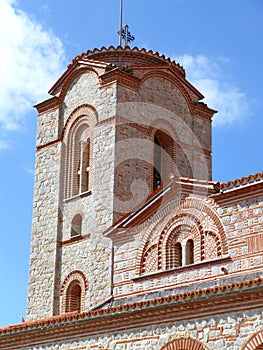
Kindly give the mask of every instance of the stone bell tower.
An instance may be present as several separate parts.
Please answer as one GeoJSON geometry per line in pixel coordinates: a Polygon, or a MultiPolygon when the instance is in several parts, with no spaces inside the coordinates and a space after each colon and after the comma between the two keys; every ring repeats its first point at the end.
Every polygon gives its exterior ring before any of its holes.
{"type": "Polygon", "coordinates": [[[113,296],[112,277],[113,269],[111,240],[103,235],[104,231],[125,215],[133,211],[136,206],[143,201],[173,176],[181,176],[211,181],[211,119],[214,112],[201,102],[203,95],[186,80],[184,68],[168,58],[151,51],[118,47],[109,47],[86,52],[75,58],[49,92],[52,97],[36,106],[38,113],[38,119],[33,218],[27,312],[27,319],[37,319],[72,311],[83,311],[100,307],[113,296]]]}

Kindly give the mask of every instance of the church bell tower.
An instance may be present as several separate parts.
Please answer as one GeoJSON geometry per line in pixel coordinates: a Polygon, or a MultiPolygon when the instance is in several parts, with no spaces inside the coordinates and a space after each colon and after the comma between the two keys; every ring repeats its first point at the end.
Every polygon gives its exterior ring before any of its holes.
{"type": "Polygon", "coordinates": [[[88,51],[75,58],[49,92],[52,98],[36,105],[38,112],[37,144],[36,155],[33,218],[27,312],[27,319],[37,319],[74,311],[85,311],[100,307],[114,295],[112,242],[104,232],[139,205],[173,177],[183,177],[211,181],[211,118],[215,112],[202,103],[203,95],[187,81],[183,67],[166,57],[143,49],[118,46],[88,51]]]}

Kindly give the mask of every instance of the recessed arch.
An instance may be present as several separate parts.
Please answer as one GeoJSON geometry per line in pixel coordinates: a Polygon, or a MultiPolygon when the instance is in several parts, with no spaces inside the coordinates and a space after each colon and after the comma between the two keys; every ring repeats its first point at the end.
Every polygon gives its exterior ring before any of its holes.
{"type": "Polygon", "coordinates": [[[158,219],[153,226],[149,221],[148,226],[142,238],[142,242],[137,256],[136,269],[137,274],[143,274],[142,266],[146,264],[145,259],[145,252],[148,246],[148,243],[156,239],[157,230],[159,231],[157,240],[158,258],[158,268],[155,270],[165,270],[167,267],[167,243],[174,237],[177,241],[187,243],[188,239],[193,241],[193,247],[192,258],[187,259],[187,248],[185,245],[185,259],[182,263],[189,264],[193,257],[194,263],[200,261],[213,259],[205,254],[210,251],[206,250],[209,237],[214,241],[209,243],[212,248],[213,242],[216,248],[217,257],[227,254],[228,249],[227,247],[225,231],[216,210],[216,204],[210,199],[204,199],[190,196],[181,202],[177,201],[169,205],[158,212],[158,219]],[[208,217],[213,223],[213,230],[208,231],[207,227],[203,227],[204,218],[208,217]]]}
{"type": "Polygon", "coordinates": [[[73,81],[82,75],[82,74],[89,73],[94,73],[98,79],[98,72],[94,69],[91,67],[84,66],[86,67],[81,67],[76,69],[68,76],[63,84],[59,97],[60,104],[60,108],[61,108],[66,95],[68,90],[73,82],[75,82],[73,81]]]}
{"type": "Polygon", "coordinates": [[[82,104],[73,110],[69,116],[66,122],[62,132],[62,139],[64,140],[67,136],[67,135],[70,129],[71,131],[72,126],[79,118],[83,116],[87,116],[87,120],[88,124],[90,127],[94,127],[98,122],[98,115],[97,111],[95,107],[89,104],[82,104]]]}
{"type": "Polygon", "coordinates": [[[91,188],[92,183],[93,155],[93,129],[97,122],[97,114],[93,107],[86,105],[81,105],[73,111],[68,119],[63,132],[63,156],[66,160],[63,164],[63,179],[64,197],[69,198],[84,192],[88,192],[91,188]]]}
{"type": "Polygon", "coordinates": [[[170,341],[163,346],[162,346],[160,350],[208,350],[208,348],[200,341],[196,339],[189,337],[181,337],[170,341]]]}
{"type": "Polygon", "coordinates": [[[192,99],[190,95],[185,88],[173,74],[173,76],[165,72],[161,71],[153,71],[155,72],[151,72],[144,74],[140,83],[139,90],[139,92],[141,88],[146,81],[152,78],[162,78],[167,81],[171,83],[174,87],[178,89],[182,95],[187,105],[190,114],[194,114],[194,105],[192,99]]]}
{"type": "Polygon", "coordinates": [[[154,135],[154,159],[153,163],[154,167],[153,176],[153,190],[155,190],[161,186],[164,183],[169,180],[169,176],[174,175],[175,169],[175,144],[173,138],[167,133],[161,130],[157,130],[154,135]]]}
{"type": "Polygon", "coordinates": [[[85,275],[80,270],[75,270],[70,273],[65,279],[62,285],[60,294],[62,298],[62,302],[61,309],[62,313],[76,311],[81,312],[85,310],[85,299],[88,288],[88,284],[85,275]]]}
{"type": "Polygon", "coordinates": [[[249,338],[242,347],[241,350],[262,350],[263,348],[263,329],[262,329],[257,332],[251,335],[249,338]]]}

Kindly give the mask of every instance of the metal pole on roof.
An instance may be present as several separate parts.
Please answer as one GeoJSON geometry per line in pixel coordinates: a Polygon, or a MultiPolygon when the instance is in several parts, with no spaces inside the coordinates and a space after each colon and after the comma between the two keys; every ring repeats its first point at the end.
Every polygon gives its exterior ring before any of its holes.
{"type": "Polygon", "coordinates": [[[123,0],[120,0],[120,23],[119,38],[119,45],[122,46],[122,20],[123,4],[123,0]]]}

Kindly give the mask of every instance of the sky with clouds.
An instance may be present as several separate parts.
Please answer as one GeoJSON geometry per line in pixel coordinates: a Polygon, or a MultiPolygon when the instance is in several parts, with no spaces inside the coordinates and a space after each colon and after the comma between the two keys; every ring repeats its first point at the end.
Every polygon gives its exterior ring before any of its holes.
{"type": "MultiPolygon", "coordinates": [[[[0,282],[2,298],[6,303],[0,303],[0,325],[20,322],[20,316],[25,314],[26,291],[30,237],[36,121],[36,112],[32,106],[49,97],[47,92],[64,70],[73,57],[82,52],[95,47],[118,45],[119,0],[101,0],[99,4],[89,0],[80,0],[76,3],[68,0],[0,0],[0,162],[1,166],[0,197],[2,230],[0,282]]],[[[136,39],[133,45],[153,50],[171,57],[183,65],[186,70],[188,80],[198,88],[205,96],[205,102],[218,112],[214,119],[213,130],[213,180],[225,181],[262,171],[262,130],[263,124],[262,113],[263,107],[262,96],[262,63],[263,43],[261,39],[263,26],[263,4],[261,0],[166,0],[161,2],[156,0],[124,0],[124,23],[128,23],[136,39]]]]}

